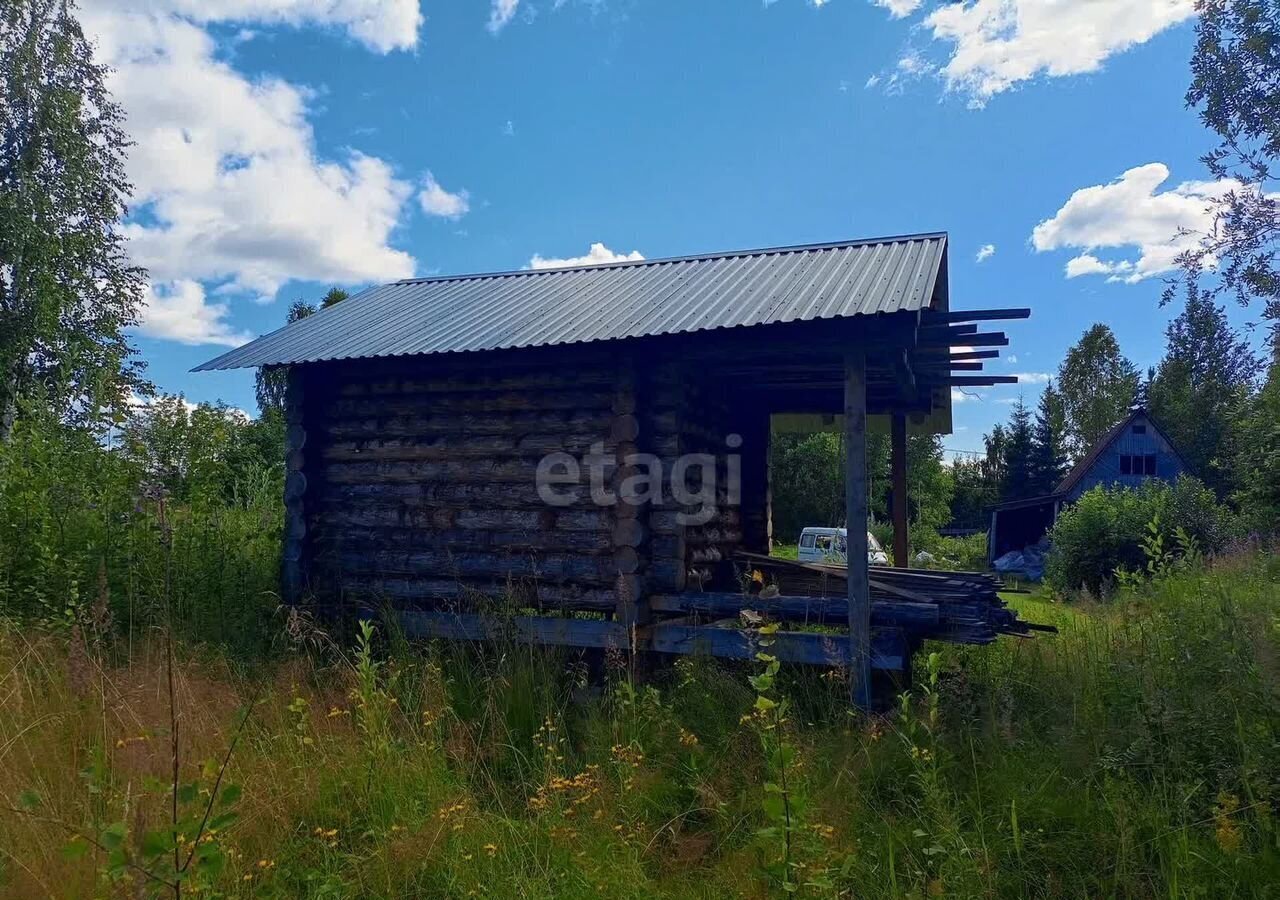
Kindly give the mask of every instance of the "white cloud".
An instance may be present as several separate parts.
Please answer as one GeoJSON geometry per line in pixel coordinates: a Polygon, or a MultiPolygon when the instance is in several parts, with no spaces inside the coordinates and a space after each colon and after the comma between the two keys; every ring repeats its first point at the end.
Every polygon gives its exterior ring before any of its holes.
{"type": "Polygon", "coordinates": [[[903,18],[915,12],[922,4],[923,0],[871,0],[874,5],[887,9],[893,18],[903,18]]]}
{"type": "Polygon", "coordinates": [[[464,189],[454,193],[447,191],[436,181],[429,170],[424,177],[423,185],[418,195],[418,201],[423,211],[427,214],[455,220],[469,212],[469,193],[464,189]]]}
{"type": "Polygon", "coordinates": [[[996,251],[995,245],[989,243],[982,246],[976,255],[976,262],[980,264],[982,263],[994,255],[996,251]]]}
{"type": "Polygon", "coordinates": [[[1237,182],[1227,180],[1186,182],[1164,191],[1157,190],[1170,176],[1169,168],[1161,163],[1152,163],[1131,169],[1109,184],[1091,186],[1075,191],[1055,216],[1038,224],[1031,235],[1034,248],[1040,252],[1069,248],[1084,250],[1066,264],[1067,278],[1105,274],[1109,280],[1133,283],[1173,271],[1179,254],[1196,246],[1201,235],[1212,227],[1215,205],[1229,190],[1241,188],[1237,182]],[[1098,249],[1137,248],[1124,258],[1106,261],[1093,253],[1098,249]]]}
{"type": "Polygon", "coordinates": [[[383,53],[414,48],[423,19],[418,0],[100,0],[86,4],[89,14],[132,12],[151,17],[177,16],[199,24],[234,23],[276,24],[293,26],[316,25],[340,28],[370,48],[383,53]]]}
{"type": "Polygon", "coordinates": [[[982,400],[982,395],[956,387],[950,387],[950,396],[953,403],[962,403],[982,400]]]}
{"type": "MultiPolygon", "coordinates": [[[[940,71],[949,88],[969,94],[979,104],[994,95],[1039,75],[1062,76],[1097,71],[1108,57],[1145,42],[1162,31],[1193,17],[1195,0],[964,0],[939,5],[922,22],[936,40],[948,44],[950,57],[940,71]]],[[[911,0],[884,0],[883,5],[911,6],[911,0]]]]}
{"type": "Polygon", "coordinates": [[[1007,362],[1016,364],[1018,361],[1018,356],[1015,354],[1010,354],[1005,357],[1007,362]]]}
{"type": "Polygon", "coordinates": [[[214,40],[199,23],[224,22],[311,24],[339,27],[377,51],[413,46],[421,18],[416,2],[360,0],[229,0],[213,3],[190,0],[103,1],[83,11],[85,30],[98,44],[99,57],[114,68],[108,86],[126,111],[125,127],[134,142],[126,169],[134,188],[134,219],[125,225],[131,258],[148,269],[155,287],[143,332],[189,343],[235,344],[248,337],[226,325],[227,302],[208,303],[207,294],[270,300],[284,283],[294,278],[346,284],[411,276],[417,267],[413,257],[389,244],[413,191],[413,184],[398,177],[388,162],[352,150],[330,159],[319,154],[308,118],[311,90],[271,76],[245,77],[221,58],[214,40]]]}
{"type": "MultiPolygon", "coordinates": [[[[200,408],[201,404],[189,400],[182,394],[173,395],[161,394],[145,396],[132,392],[128,400],[128,405],[137,411],[145,411],[155,406],[161,401],[167,399],[178,399],[188,414],[195,412],[200,408]]],[[[230,420],[246,423],[253,420],[255,416],[242,408],[228,406],[223,408],[225,416],[230,420]]],[[[205,404],[211,408],[217,408],[217,404],[205,404]]]]}
{"type": "Polygon", "coordinates": [[[537,254],[532,257],[528,267],[532,269],[544,269],[598,265],[618,262],[637,261],[645,259],[643,255],[634,250],[627,254],[614,252],[600,242],[591,243],[588,253],[584,256],[567,258],[545,258],[537,254]]]}
{"type": "Polygon", "coordinates": [[[1017,378],[1019,383],[1026,384],[1046,384],[1051,381],[1053,376],[1049,373],[1032,372],[1012,373],[1017,378]]]}
{"type": "Polygon", "coordinates": [[[515,15],[519,4],[519,0],[493,0],[487,27],[490,32],[495,34],[503,29],[515,15]]]}
{"type": "Polygon", "coordinates": [[[208,345],[239,346],[254,336],[244,331],[236,331],[226,320],[228,309],[227,303],[210,303],[204,289],[198,282],[184,279],[160,286],[153,286],[148,289],[138,331],[148,336],[172,340],[189,345],[208,345]]]}

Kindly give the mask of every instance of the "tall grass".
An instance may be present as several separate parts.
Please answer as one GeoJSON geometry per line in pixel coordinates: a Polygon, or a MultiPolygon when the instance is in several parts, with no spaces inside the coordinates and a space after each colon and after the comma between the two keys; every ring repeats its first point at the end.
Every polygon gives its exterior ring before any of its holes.
{"type": "MultiPolygon", "coordinates": [[[[258,698],[226,776],[241,789],[236,822],[212,837],[225,852],[225,868],[191,887],[220,896],[764,897],[777,893],[779,847],[762,806],[770,766],[753,726],[749,669],[683,659],[642,685],[629,680],[625,663],[515,645],[406,645],[388,625],[378,625],[368,646],[336,646],[314,633],[285,654],[249,668],[226,654],[180,644],[176,692],[183,776],[208,790],[243,703],[258,698]]],[[[865,721],[846,710],[839,674],[785,668],[776,691],[791,700],[784,740],[795,750],[793,881],[808,896],[1265,897],[1280,880],[1280,855],[1272,812],[1277,790],[1280,569],[1273,557],[1255,553],[1162,579],[1103,607],[1079,608],[1023,599],[1025,615],[1059,622],[1058,636],[980,648],[930,647],[916,686],[895,715],[865,721]]],[[[64,855],[71,828],[92,838],[108,823],[123,822],[129,843],[168,816],[169,718],[161,641],[135,638],[131,654],[114,638],[72,640],[62,628],[9,625],[0,631],[0,816],[0,892],[12,896],[135,896],[142,879],[132,872],[112,880],[104,852],[64,855]]]]}
{"type": "Polygon", "coordinates": [[[277,607],[278,561],[283,518],[278,485],[273,479],[248,477],[234,488],[231,500],[205,498],[185,505],[172,502],[127,461],[91,437],[60,428],[20,428],[11,444],[0,446],[0,611],[29,621],[94,622],[136,636],[161,623],[192,640],[215,643],[248,657],[261,652],[271,633],[262,626],[277,607]]]}

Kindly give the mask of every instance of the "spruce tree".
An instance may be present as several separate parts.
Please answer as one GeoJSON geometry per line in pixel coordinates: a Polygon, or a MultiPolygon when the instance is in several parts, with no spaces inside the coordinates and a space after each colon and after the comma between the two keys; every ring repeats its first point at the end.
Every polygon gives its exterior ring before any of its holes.
{"type": "Polygon", "coordinates": [[[1032,483],[1032,469],[1033,437],[1030,412],[1020,396],[1012,409],[1003,450],[1004,460],[1000,497],[1002,502],[1033,496],[1035,492],[1032,483]]]}
{"type": "Polygon", "coordinates": [[[1064,441],[1066,419],[1061,396],[1050,382],[1041,394],[1033,427],[1031,462],[1031,496],[1051,493],[1067,472],[1067,457],[1064,441]]]}
{"type": "Polygon", "coordinates": [[[1168,325],[1166,353],[1151,380],[1148,392],[1149,409],[1194,473],[1225,497],[1237,486],[1224,446],[1234,418],[1250,395],[1262,364],[1245,339],[1231,328],[1223,309],[1193,284],[1188,287],[1185,309],[1168,325]]]}

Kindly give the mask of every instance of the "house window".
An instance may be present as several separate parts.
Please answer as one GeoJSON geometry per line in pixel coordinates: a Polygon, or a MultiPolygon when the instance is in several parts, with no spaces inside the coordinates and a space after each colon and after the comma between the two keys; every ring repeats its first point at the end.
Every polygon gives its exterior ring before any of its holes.
{"type": "Polygon", "coordinates": [[[1143,435],[1147,433],[1147,428],[1145,424],[1135,424],[1132,430],[1135,435],[1143,435]]]}
{"type": "Polygon", "coordinates": [[[1137,455],[1121,454],[1119,460],[1120,475],[1156,476],[1156,454],[1137,455]]]}

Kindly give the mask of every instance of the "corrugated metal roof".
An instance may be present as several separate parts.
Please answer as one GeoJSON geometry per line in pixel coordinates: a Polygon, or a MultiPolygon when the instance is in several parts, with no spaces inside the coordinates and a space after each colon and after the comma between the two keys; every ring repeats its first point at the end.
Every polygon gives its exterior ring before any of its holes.
{"type": "Polygon", "coordinates": [[[924,309],[929,306],[943,263],[947,235],[932,234],[766,249],[582,267],[405,280],[373,288],[198,366],[195,371],[360,358],[489,350],[602,341],[716,329],[924,309]]]}

